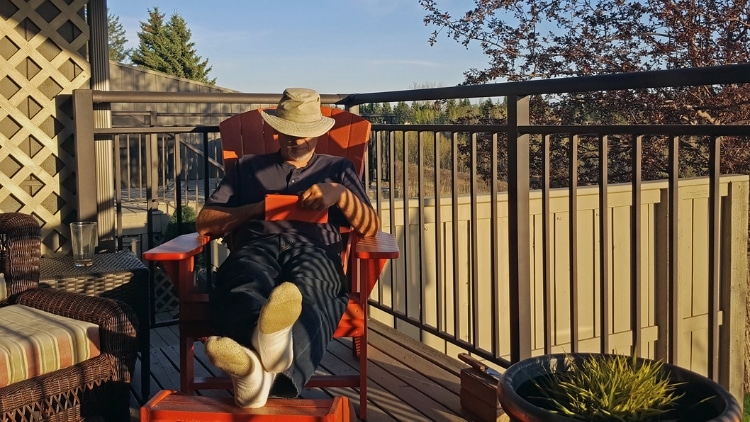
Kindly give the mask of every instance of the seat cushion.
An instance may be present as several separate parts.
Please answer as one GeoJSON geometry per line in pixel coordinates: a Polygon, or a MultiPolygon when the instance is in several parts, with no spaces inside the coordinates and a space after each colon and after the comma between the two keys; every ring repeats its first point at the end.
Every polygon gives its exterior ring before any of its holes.
{"type": "Polygon", "coordinates": [[[0,387],[77,364],[100,354],[99,327],[95,324],[59,316],[22,305],[11,305],[0,308],[0,387]]]}

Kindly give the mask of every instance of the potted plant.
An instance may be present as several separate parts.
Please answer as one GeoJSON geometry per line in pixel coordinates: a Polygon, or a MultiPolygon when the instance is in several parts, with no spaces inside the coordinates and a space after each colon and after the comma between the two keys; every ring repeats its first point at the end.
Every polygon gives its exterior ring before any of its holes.
{"type": "Polygon", "coordinates": [[[741,421],[741,410],[735,398],[717,383],[703,376],[678,366],[647,359],[618,355],[602,354],[575,353],[571,354],[552,354],[529,358],[514,364],[504,372],[498,384],[498,400],[511,421],[521,422],[532,421],[620,421],[624,422],[647,421],[741,421]]]}

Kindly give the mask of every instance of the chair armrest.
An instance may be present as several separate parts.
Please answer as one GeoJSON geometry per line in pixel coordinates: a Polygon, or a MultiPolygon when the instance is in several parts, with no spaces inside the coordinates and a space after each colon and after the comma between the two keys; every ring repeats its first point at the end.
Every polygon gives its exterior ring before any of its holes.
{"type": "Polygon", "coordinates": [[[176,237],[160,245],[148,250],[143,253],[143,258],[152,261],[181,261],[192,257],[202,252],[205,245],[209,243],[210,237],[201,235],[195,232],[176,237]]]}
{"type": "MultiPolygon", "coordinates": [[[[122,375],[133,372],[138,348],[137,332],[139,325],[136,314],[128,304],[117,300],[102,297],[88,296],[76,293],[47,288],[36,288],[27,290],[14,298],[13,302],[57,315],[77,320],[93,323],[99,326],[101,352],[109,354],[122,361],[126,368],[119,368],[118,372],[122,375]]],[[[148,329],[147,322],[144,322],[144,329],[148,329]]]]}
{"type": "Polygon", "coordinates": [[[354,240],[353,246],[355,259],[362,263],[354,268],[359,268],[359,272],[354,272],[352,280],[352,291],[358,294],[360,304],[365,304],[388,260],[398,258],[400,254],[397,241],[391,233],[379,232],[374,236],[366,237],[357,236],[354,240]]]}
{"type": "Polygon", "coordinates": [[[398,258],[400,253],[396,239],[391,233],[379,232],[375,236],[365,237],[359,237],[355,245],[354,253],[356,258],[363,259],[393,259],[398,258]]]}
{"type": "Polygon", "coordinates": [[[211,240],[209,236],[203,236],[195,232],[176,237],[143,253],[143,258],[150,261],[159,261],[167,275],[177,290],[177,294],[180,302],[205,301],[207,297],[205,292],[194,292],[194,286],[195,256],[201,253],[211,240]]]}

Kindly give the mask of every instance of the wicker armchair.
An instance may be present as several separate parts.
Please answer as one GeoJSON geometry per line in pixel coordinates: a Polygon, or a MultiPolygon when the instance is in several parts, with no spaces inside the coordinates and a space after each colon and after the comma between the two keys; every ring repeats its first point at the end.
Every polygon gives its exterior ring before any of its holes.
{"type": "Polygon", "coordinates": [[[40,229],[36,220],[29,215],[18,213],[1,213],[0,218],[0,272],[4,273],[7,292],[6,298],[0,300],[0,308],[8,306],[21,305],[80,321],[91,322],[99,327],[99,355],[77,364],[11,384],[0,388],[0,421],[68,421],[91,420],[117,421],[129,419],[129,387],[137,353],[137,341],[136,336],[137,320],[131,308],[126,304],[110,299],[89,296],[39,287],[40,243],[40,229]]]}

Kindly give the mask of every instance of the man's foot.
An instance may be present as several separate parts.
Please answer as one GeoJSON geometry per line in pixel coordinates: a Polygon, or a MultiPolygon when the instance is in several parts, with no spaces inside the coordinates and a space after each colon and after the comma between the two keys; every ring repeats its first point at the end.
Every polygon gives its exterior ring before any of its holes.
{"type": "Polygon", "coordinates": [[[217,367],[230,375],[241,377],[249,375],[255,369],[253,363],[249,355],[245,352],[244,347],[229,337],[223,337],[213,336],[208,338],[205,344],[206,353],[210,361],[217,367]]]}
{"type": "Polygon", "coordinates": [[[257,354],[228,337],[221,337],[211,336],[205,343],[206,354],[213,365],[227,373],[231,377],[234,387],[235,403],[239,406],[245,408],[256,408],[263,407],[266,403],[275,375],[264,371],[257,354]]]}
{"type": "Polygon", "coordinates": [[[297,286],[290,282],[284,282],[273,290],[266,304],[262,307],[257,327],[252,338],[252,343],[259,355],[262,364],[266,371],[273,373],[279,373],[289,368],[293,360],[293,350],[292,327],[301,314],[302,304],[302,296],[297,286]]]}

